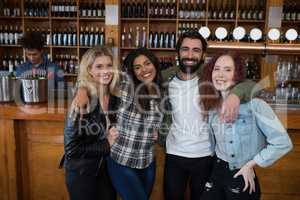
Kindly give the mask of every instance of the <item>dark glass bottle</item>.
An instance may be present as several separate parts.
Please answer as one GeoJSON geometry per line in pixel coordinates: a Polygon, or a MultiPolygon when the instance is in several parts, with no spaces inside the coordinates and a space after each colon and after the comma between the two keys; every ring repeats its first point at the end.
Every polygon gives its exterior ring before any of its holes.
{"type": "Polygon", "coordinates": [[[130,2],[127,2],[126,4],[126,8],[125,17],[131,18],[132,16],[132,8],[130,2]]]}
{"type": "Polygon", "coordinates": [[[149,47],[149,48],[153,48],[153,40],[154,38],[153,33],[151,30],[149,34],[149,40],[148,41],[149,45],[148,43],[149,47]]]}
{"type": "Polygon", "coordinates": [[[139,1],[136,5],[136,15],[134,15],[138,18],[141,18],[143,16],[142,11],[143,13],[142,9],[142,5],[139,1]]]}
{"type": "Polygon", "coordinates": [[[126,9],[126,5],[124,1],[126,0],[122,0],[121,7],[121,17],[124,17],[122,18],[126,17],[125,14],[126,9]]]}
{"type": "Polygon", "coordinates": [[[259,2],[259,11],[258,18],[259,20],[263,20],[265,18],[264,14],[265,16],[265,9],[264,8],[265,4],[263,0],[262,0],[260,1],[259,2]]]}
{"type": "Polygon", "coordinates": [[[176,18],[177,14],[176,10],[177,12],[177,8],[176,1],[174,0],[173,1],[171,5],[170,12],[170,18],[176,18]]]}
{"type": "Polygon", "coordinates": [[[147,17],[147,6],[146,2],[143,2],[142,6],[141,17],[143,18],[147,17]]]}
{"type": "Polygon", "coordinates": [[[159,4],[158,0],[156,0],[156,2],[154,8],[154,13],[153,17],[159,17],[159,4]]]}

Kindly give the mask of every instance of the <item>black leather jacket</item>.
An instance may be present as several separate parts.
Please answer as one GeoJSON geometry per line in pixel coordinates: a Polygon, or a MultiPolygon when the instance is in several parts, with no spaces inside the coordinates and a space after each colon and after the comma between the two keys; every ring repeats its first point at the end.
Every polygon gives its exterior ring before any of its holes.
{"type": "MultiPolygon", "coordinates": [[[[106,133],[107,127],[105,115],[102,110],[99,102],[97,97],[93,97],[91,102],[94,102],[94,107],[92,106],[91,112],[84,115],[82,120],[79,119],[79,115],[77,116],[75,121],[69,117],[69,114],[67,114],[64,131],[64,146],[65,154],[60,164],[60,167],[64,166],[67,170],[77,170],[81,174],[97,175],[99,171],[104,160],[103,159],[104,156],[109,154],[110,150],[110,146],[106,137],[106,133]]],[[[116,114],[119,107],[119,98],[115,96],[110,96],[108,108],[109,112],[108,115],[111,125],[116,124],[116,114]]]]}

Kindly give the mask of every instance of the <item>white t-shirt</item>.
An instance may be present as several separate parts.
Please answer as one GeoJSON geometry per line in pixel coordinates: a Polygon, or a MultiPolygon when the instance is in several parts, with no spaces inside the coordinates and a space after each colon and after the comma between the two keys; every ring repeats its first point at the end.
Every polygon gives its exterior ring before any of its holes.
{"type": "Polygon", "coordinates": [[[210,140],[207,123],[203,121],[203,118],[201,114],[201,109],[199,103],[198,77],[193,78],[195,79],[185,81],[181,80],[177,77],[173,77],[175,78],[169,83],[169,96],[172,107],[172,123],[166,142],[166,153],[189,158],[195,158],[213,155],[212,145],[210,140]]]}

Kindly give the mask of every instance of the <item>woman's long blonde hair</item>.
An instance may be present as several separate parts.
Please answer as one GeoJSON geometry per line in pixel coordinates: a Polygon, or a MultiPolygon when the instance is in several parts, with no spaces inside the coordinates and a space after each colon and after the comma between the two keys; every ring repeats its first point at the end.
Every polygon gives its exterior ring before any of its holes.
{"type": "MultiPolygon", "coordinates": [[[[98,95],[97,83],[95,82],[89,72],[90,69],[97,57],[103,56],[107,56],[111,58],[112,62],[114,61],[113,56],[111,50],[107,47],[94,47],[86,51],[82,57],[79,67],[79,74],[77,78],[80,84],[80,86],[85,86],[88,90],[91,95],[98,95]]],[[[109,92],[110,94],[119,95],[119,78],[120,76],[119,71],[120,73],[118,66],[113,64],[113,78],[109,85],[109,92]]]]}

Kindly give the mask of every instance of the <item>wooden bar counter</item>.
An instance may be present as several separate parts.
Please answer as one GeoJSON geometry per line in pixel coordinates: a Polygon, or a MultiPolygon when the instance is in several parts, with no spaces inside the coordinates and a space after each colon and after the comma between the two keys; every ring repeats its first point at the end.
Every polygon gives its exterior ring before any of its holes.
{"type": "MultiPolygon", "coordinates": [[[[66,106],[50,106],[46,104],[32,106],[28,105],[0,104],[0,200],[59,200],[68,199],[68,195],[66,190],[64,176],[64,170],[58,168],[59,162],[63,154],[63,135],[64,121],[66,110],[66,106]]],[[[286,114],[280,110],[275,111],[288,129],[294,145],[292,152],[291,152],[272,167],[265,169],[258,168],[257,171],[261,184],[263,196],[262,200],[300,200],[300,110],[288,110],[286,119],[286,114]]],[[[163,182],[164,152],[162,148],[157,145],[157,168],[156,181],[151,200],[158,200],[163,199],[163,182]]]]}

